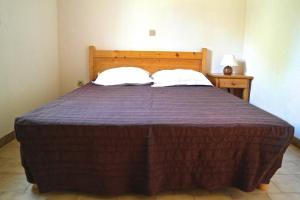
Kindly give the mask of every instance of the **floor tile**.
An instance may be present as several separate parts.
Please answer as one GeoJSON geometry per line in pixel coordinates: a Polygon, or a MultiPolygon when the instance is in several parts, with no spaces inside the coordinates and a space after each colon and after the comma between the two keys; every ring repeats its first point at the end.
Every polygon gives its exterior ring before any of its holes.
{"type": "Polygon", "coordinates": [[[291,161],[284,160],[282,164],[282,166],[277,172],[277,174],[300,174],[300,161],[290,160],[291,161]]]}
{"type": "Polygon", "coordinates": [[[290,145],[288,148],[288,151],[298,156],[299,156],[300,159],[300,149],[294,145],[290,145]]]}
{"type": "Polygon", "coordinates": [[[281,192],[277,185],[272,181],[271,181],[269,185],[269,190],[268,188],[267,193],[281,193],[281,192]]]}
{"type": "Polygon", "coordinates": [[[79,198],[80,197],[76,194],[68,193],[50,193],[48,194],[46,199],[49,200],[78,200],[79,198]]]}
{"type": "Polygon", "coordinates": [[[290,145],[285,154],[284,155],[283,160],[286,161],[300,161],[300,152],[299,148],[295,147],[294,145],[290,145]]]}
{"type": "Polygon", "coordinates": [[[156,200],[156,196],[152,196],[136,195],[123,195],[119,196],[115,199],[120,200],[156,200]]]}
{"type": "Polygon", "coordinates": [[[109,197],[98,195],[91,195],[85,194],[81,194],[78,196],[78,200],[117,200],[117,197],[109,197]]]}
{"type": "Polygon", "coordinates": [[[299,177],[295,175],[280,175],[276,174],[278,175],[273,176],[272,180],[282,193],[283,192],[300,192],[300,177],[299,177]]]}
{"type": "Polygon", "coordinates": [[[195,196],[195,200],[233,200],[231,196],[224,195],[220,194],[215,194],[213,193],[209,195],[195,196]]]}
{"type": "Polygon", "coordinates": [[[1,194],[0,195],[0,200],[47,200],[47,197],[37,195],[33,195],[28,193],[24,193],[10,192],[5,192],[1,194]]]}
{"type": "Polygon", "coordinates": [[[194,196],[191,194],[181,194],[165,193],[167,194],[163,194],[157,195],[156,200],[194,200],[194,196]]]}
{"type": "Polygon", "coordinates": [[[23,175],[19,174],[7,174],[3,175],[4,174],[0,175],[0,192],[25,192],[26,189],[29,185],[24,174],[23,175]]]}
{"type": "Polygon", "coordinates": [[[243,198],[237,199],[233,198],[233,200],[270,200],[269,196],[267,195],[269,194],[257,194],[249,193],[243,198]]]}
{"type": "Polygon", "coordinates": [[[269,194],[270,199],[273,200],[300,200],[300,193],[283,193],[279,194],[269,194]]]}
{"type": "Polygon", "coordinates": [[[9,143],[4,146],[7,148],[19,148],[20,147],[20,143],[15,139],[9,143]]]}
{"type": "Polygon", "coordinates": [[[21,167],[21,162],[19,158],[0,158],[0,174],[15,173],[24,174],[24,170],[22,166],[21,167]]]}
{"type": "Polygon", "coordinates": [[[0,149],[0,158],[19,158],[20,156],[20,152],[19,148],[9,148],[5,146],[4,147],[0,149]]]}
{"type": "Polygon", "coordinates": [[[26,190],[24,194],[24,196],[30,198],[34,200],[46,200],[48,198],[49,194],[47,193],[40,193],[36,185],[30,184],[29,185],[26,190]]]}

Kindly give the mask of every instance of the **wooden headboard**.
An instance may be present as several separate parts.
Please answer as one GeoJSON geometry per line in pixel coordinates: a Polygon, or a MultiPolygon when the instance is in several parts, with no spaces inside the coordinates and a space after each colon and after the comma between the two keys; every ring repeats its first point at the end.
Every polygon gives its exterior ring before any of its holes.
{"type": "Polygon", "coordinates": [[[156,51],[136,51],[98,50],[93,46],[89,46],[89,76],[90,80],[95,80],[98,73],[111,68],[123,66],[134,66],[142,68],[152,73],[164,69],[175,69],[179,68],[184,69],[191,69],[202,72],[203,74],[207,74],[206,63],[207,49],[203,47],[202,52],[178,52],[156,51]]]}

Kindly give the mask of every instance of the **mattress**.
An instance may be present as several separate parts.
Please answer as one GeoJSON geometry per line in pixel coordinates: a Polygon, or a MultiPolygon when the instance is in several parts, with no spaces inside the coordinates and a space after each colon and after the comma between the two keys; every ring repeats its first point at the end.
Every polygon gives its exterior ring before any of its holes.
{"type": "Polygon", "coordinates": [[[145,194],[154,194],[165,191],[201,188],[212,190],[228,186],[233,186],[245,191],[252,191],[261,183],[268,183],[278,168],[280,168],[283,155],[293,136],[294,128],[286,122],[273,115],[245,102],[238,98],[214,87],[198,86],[154,88],[147,86],[99,86],[88,84],[67,94],[44,106],[16,119],[15,128],[17,138],[21,145],[21,154],[22,162],[28,181],[37,184],[41,192],[68,190],[106,194],[119,194],[131,192],[145,194]]]}

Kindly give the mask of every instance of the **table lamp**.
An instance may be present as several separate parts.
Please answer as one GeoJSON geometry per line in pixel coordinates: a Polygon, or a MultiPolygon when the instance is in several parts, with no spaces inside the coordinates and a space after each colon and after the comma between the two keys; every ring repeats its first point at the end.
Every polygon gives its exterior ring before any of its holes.
{"type": "Polygon", "coordinates": [[[234,56],[232,55],[224,55],[223,59],[222,60],[220,65],[223,66],[225,66],[223,70],[224,75],[231,75],[233,71],[232,67],[237,66],[238,66],[238,64],[234,56]]]}

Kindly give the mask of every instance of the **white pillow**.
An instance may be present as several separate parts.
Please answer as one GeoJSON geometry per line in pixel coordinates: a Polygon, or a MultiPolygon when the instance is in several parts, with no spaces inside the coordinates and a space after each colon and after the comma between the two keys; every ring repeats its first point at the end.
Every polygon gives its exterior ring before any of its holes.
{"type": "Polygon", "coordinates": [[[119,68],[114,68],[106,70],[101,73],[98,73],[98,77],[97,78],[93,83],[97,85],[109,86],[112,85],[141,85],[148,84],[153,82],[149,75],[149,72],[140,68],[136,67],[117,67],[119,68]]]}
{"type": "Polygon", "coordinates": [[[152,87],[164,87],[168,86],[187,85],[205,85],[212,86],[211,82],[201,73],[193,70],[181,69],[178,69],[174,70],[162,70],[155,73],[152,76],[154,84],[153,83],[152,87]]]}

